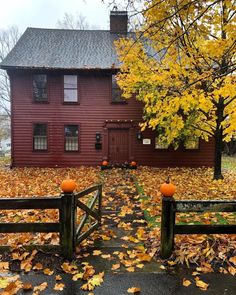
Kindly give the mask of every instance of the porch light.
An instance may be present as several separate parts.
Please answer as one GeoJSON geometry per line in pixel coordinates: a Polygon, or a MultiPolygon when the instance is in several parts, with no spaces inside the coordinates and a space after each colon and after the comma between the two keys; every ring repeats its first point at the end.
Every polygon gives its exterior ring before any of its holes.
{"type": "Polygon", "coordinates": [[[143,138],[142,132],[140,131],[138,131],[137,134],[137,138],[138,140],[142,140],[143,138]]]}

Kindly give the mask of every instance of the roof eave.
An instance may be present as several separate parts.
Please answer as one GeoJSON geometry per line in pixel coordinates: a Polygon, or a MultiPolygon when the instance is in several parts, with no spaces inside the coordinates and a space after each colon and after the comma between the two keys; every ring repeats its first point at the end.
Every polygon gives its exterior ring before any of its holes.
{"type": "Polygon", "coordinates": [[[52,67],[40,67],[18,66],[14,66],[0,65],[0,69],[5,70],[10,70],[14,69],[19,70],[66,70],[68,71],[73,70],[71,71],[80,70],[120,70],[120,67],[114,66],[108,67],[104,68],[106,67],[98,68],[100,67],[88,67],[74,68],[70,68],[52,67]]]}

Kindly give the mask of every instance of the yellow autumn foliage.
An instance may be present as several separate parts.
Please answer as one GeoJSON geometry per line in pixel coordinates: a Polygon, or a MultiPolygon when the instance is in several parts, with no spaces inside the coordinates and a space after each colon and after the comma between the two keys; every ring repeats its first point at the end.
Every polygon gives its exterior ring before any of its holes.
{"type": "Polygon", "coordinates": [[[190,134],[207,140],[211,137],[220,136],[220,140],[230,140],[236,129],[236,78],[235,73],[236,33],[236,18],[234,1],[227,0],[215,1],[166,0],[166,1],[153,0],[148,2],[143,1],[143,15],[144,21],[140,31],[128,38],[119,39],[116,43],[117,51],[122,64],[120,73],[117,75],[118,83],[122,90],[125,98],[129,98],[136,94],[136,98],[144,103],[144,108],[142,130],[149,128],[156,130],[158,135],[163,142],[171,143],[190,134]]]}

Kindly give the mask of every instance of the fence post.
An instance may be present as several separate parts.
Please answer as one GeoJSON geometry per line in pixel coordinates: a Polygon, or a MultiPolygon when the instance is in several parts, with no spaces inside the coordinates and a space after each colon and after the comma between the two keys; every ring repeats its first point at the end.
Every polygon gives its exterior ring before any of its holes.
{"type": "Polygon", "coordinates": [[[60,243],[63,256],[68,259],[72,259],[74,251],[75,245],[74,237],[75,233],[75,198],[73,193],[62,193],[61,198],[62,204],[60,212],[60,223],[61,227],[60,238],[60,243]]]}
{"type": "Polygon", "coordinates": [[[174,236],[175,216],[174,203],[175,201],[173,197],[162,197],[162,206],[161,227],[161,253],[160,253],[162,258],[165,259],[170,257],[173,249],[174,243],[174,236]]]}

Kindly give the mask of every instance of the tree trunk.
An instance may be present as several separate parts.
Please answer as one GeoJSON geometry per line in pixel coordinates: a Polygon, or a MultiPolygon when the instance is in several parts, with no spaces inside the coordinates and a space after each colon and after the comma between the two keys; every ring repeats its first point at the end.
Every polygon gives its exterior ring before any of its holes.
{"type": "Polygon", "coordinates": [[[222,157],[223,139],[223,135],[222,128],[221,128],[215,131],[215,153],[214,170],[214,176],[213,178],[217,180],[219,179],[223,179],[222,171],[222,157]]]}

